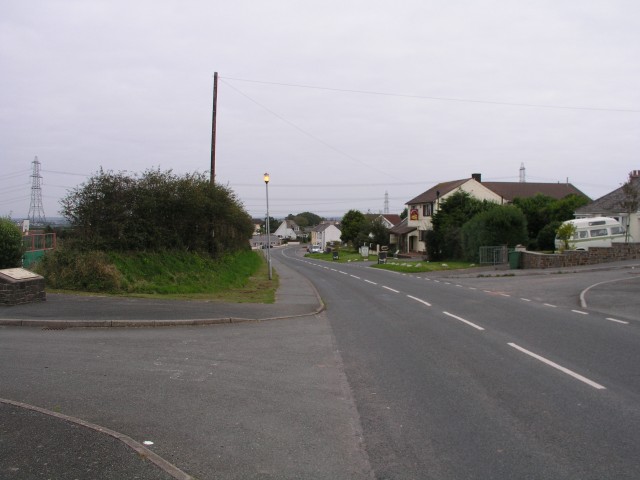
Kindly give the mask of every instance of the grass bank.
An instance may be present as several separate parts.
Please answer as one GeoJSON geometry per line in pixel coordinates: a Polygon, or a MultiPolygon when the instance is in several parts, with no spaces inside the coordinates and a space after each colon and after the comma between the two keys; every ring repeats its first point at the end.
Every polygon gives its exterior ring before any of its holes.
{"type": "Polygon", "coordinates": [[[99,293],[133,296],[204,300],[239,303],[273,303],[278,283],[277,274],[272,281],[268,281],[266,263],[262,255],[253,251],[246,251],[228,255],[216,260],[202,254],[182,252],[133,252],[129,253],[111,252],[87,252],[83,253],[60,250],[53,255],[49,255],[35,269],[46,278],[48,290],[99,293]]]}

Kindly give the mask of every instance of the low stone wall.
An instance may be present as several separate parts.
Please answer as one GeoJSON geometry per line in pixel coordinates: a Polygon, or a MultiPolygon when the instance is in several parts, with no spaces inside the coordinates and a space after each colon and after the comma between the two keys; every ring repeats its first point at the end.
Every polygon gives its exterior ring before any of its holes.
{"type": "Polygon", "coordinates": [[[545,254],[526,251],[521,253],[520,268],[527,269],[540,269],[570,267],[599,264],[618,261],[629,260],[640,260],[640,243],[615,243],[610,247],[592,247],[587,251],[576,251],[572,250],[557,254],[545,254]]]}
{"type": "Polygon", "coordinates": [[[46,300],[45,281],[43,277],[18,267],[17,269],[10,269],[0,270],[0,306],[10,306],[35,302],[46,300]]]}

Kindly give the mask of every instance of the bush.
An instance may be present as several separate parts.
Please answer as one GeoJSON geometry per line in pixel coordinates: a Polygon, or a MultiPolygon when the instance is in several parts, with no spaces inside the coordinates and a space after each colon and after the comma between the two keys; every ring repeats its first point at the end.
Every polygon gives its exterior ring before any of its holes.
{"type": "Polygon", "coordinates": [[[41,261],[34,266],[35,271],[45,277],[48,287],[55,289],[74,290],[92,292],[107,292],[114,293],[120,291],[122,286],[122,276],[111,262],[105,253],[96,251],[84,252],[75,251],[59,248],[52,252],[48,252],[41,261]]]}
{"type": "Polygon", "coordinates": [[[13,223],[9,218],[0,218],[0,269],[20,267],[23,253],[22,236],[20,228],[13,223]]]}
{"type": "Polygon", "coordinates": [[[478,261],[479,247],[504,245],[513,246],[525,243],[528,239],[525,214],[517,207],[513,206],[497,206],[476,215],[462,227],[462,240],[465,258],[469,261],[478,261]]]}

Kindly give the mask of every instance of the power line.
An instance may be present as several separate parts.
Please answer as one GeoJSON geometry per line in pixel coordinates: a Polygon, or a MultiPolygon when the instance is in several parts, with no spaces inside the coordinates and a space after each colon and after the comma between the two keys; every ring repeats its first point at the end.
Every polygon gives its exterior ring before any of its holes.
{"type": "Polygon", "coordinates": [[[515,102],[508,102],[472,99],[449,97],[442,97],[384,92],[326,87],[310,85],[288,83],[264,81],[231,77],[225,77],[226,79],[244,82],[279,86],[300,88],[369,95],[416,99],[441,101],[463,103],[470,103],[518,107],[570,110],[595,111],[629,113],[640,113],[639,109],[632,109],[601,107],[568,106],[548,104],[538,104],[515,102]]]}
{"type": "Polygon", "coordinates": [[[381,170],[331,145],[325,141],[298,126],[294,123],[288,120],[281,115],[275,112],[238,89],[227,82],[222,81],[228,86],[235,91],[287,124],[293,128],[317,142],[339,154],[370,169],[375,170],[379,173],[400,180],[402,180],[391,175],[387,172],[381,170]]]}

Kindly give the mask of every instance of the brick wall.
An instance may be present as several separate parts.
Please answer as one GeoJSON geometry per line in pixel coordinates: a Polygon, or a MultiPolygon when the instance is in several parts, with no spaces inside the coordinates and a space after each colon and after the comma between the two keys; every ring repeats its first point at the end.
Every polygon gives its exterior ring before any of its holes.
{"type": "Polygon", "coordinates": [[[6,279],[0,278],[0,305],[9,306],[41,301],[46,301],[45,284],[45,280],[41,277],[28,279],[12,281],[6,279]]]}
{"type": "Polygon", "coordinates": [[[545,254],[527,251],[522,253],[520,267],[524,269],[538,269],[557,268],[599,264],[625,260],[640,260],[640,243],[631,243],[627,244],[619,243],[615,243],[610,247],[592,247],[587,251],[567,251],[557,254],[545,254]]]}

